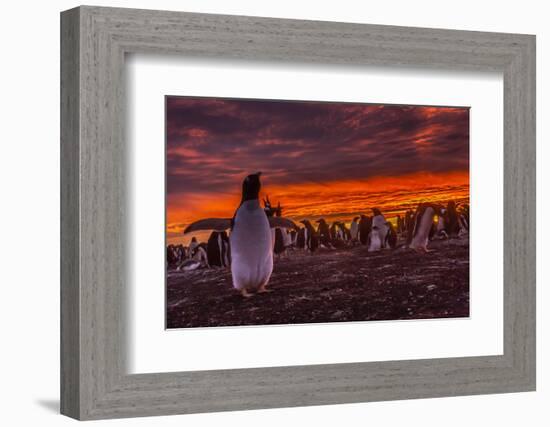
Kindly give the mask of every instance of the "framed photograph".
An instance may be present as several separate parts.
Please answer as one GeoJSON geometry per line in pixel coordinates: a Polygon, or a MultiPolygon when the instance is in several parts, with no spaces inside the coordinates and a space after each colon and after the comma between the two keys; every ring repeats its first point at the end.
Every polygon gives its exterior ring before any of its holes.
{"type": "Polygon", "coordinates": [[[469,108],[275,100],[204,98],[166,96],[167,281],[166,326],[172,328],[469,317],[469,108]],[[425,255],[433,250],[438,256],[425,255]],[[260,168],[261,172],[245,173],[260,168]]]}
{"type": "Polygon", "coordinates": [[[535,36],[383,26],[83,6],[61,13],[61,249],[61,412],[81,420],[527,391],[535,389],[535,36]]]}

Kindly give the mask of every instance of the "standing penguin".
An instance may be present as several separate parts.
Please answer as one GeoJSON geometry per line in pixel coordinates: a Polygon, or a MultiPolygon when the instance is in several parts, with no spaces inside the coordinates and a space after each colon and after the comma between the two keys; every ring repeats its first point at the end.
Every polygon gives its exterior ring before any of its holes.
{"type": "Polygon", "coordinates": [[[449,237],[455,237],[458,235],[460,228],[458,216],[456,208],[456,205],[454,201],[448,201],[447,208],[444,215],[445,225],[445,231],[449,237]]]}
{"type": "Polygon", "coordinates": [[[423,203],[418,206],[415,217],[414,227],[412,233],[412,238],[409,247],[419,252],[423,251],[425,252],[429,252],[427,247],[429,240],[429,235],[433,225],[435,215],[442,215],[442,209],[436,205],[428,203],[423,203]]]}
{"type": "Polygon", "coordinates": [[[320,244],[326,247],[331,247],[331,239],[329,226],[324,218],[322,218],[316,221],[319,223],[318,230],[318,232],[320,244]]]}
{"type": "Polygon", "coordinates": [[[289,246],[293,248],[295,248],[297,245],[297,235],[298,235],[297,231],[293,229],[288,233],[290,241],[289,246]]]}
{"type": "Polygon", "coordinates": [[[242,185],[242,197],[241,202],[232,219],[226,218],[211,218],[197,221],[186,228],[184,233],[208,229],[221,231],[231,227],[231,232],[229,238],[231,250],[231,269],[233,285],[245,297],[251,296],[249,290],[256,290],[260,292],[267,292],[266,287],[273,271],[273,243],[271,228],[275,227],[296,228],[295,224],[290,220],[279,217],[268,217],[260,205],[259,194],[261,186],[260,181],[260,172],[246,176],[242,185]]]}
{"type": "Polygon", "coordinates": [[[274,243],[273,250],[275,255],[281,255],[285,252],[286,248],[285,240],[286,230],[278,227],[274,229],[275,233],[274,243]]]}
{"type": "Polygon", "coordinates": [[[342,240],[346,242],[349,242],[351,239],[351,234],[350,230],[346,227],[345,223],[341,222],[338,222],[339,230],[339,236],[340,234],[342,240]]]}
{"type": "Polygon", "coordinates": [[[213,231],[210,236],[207,243],[207,252],[209,265],[212,267],[225,267],[229,266],[229,240],[226,231],[217,232],[219,231],[213,231]]]}
{"type": "Polygon", "coordinates": [[[385,242],[385,246],[390,248],[393,249],[396,247],[397,243],[397,233],[391,222],[387,222],[386,224],[388,227],[388,231],[386,235],[385,242]]]}
{"type": "Polygon", "coordinates": [[[406,234],[406,244],[409,245],[412,240],[414,228],[415,220],[416,216],[414,211],[408,209],[405,215],[405,230],[404,230],[406,234]]]}
{"type": "Polygon", "coordinates": [[[319,244],[319,239],[317,233],[309,220],[302,220],[301,223],[303,223],[305,227],[305,246],[309,251],[313,253],[318,248],[319,244]]]}
{"type": "Polygon", "coordinates": [[[466,204],[461,206],[459,211],[458,212],[459,227],[460,227],[458,234],[459,237],[465,236],[465,235],[469,234],[469,205],[466,204]]]}
{"type": "Polygon", "coordinates": [[[372,218],[369,217],[361,214],[358,226],[359,230],[359,240],[361,244],[365,245],[369,242],[368,241],[372,226],[372,218]]]}
{"type": "Polygon", "coordinates": [[[304,226],[302,229],[301,227],[297,233],[296,240],[296,247],[300,249],[307,249],[306,241],[307,239],[307,230],[304,226]]]}
{"type": "Polygon", "coordinates": [[[397,233],[401,234],[403,231],[403,223],[402,219],[400,215],[397,215],[396,224],[396,233],[397,233]]]}
{"type": "Polygon", "coordinates": [[[371,236],[368,251],[377,251],[386,247],[386,239],[389,229],[387,222],[384,216],[379,209],[373,207],[372,230],[370,236],[371,236]]]}
{"type": "Polygon", "coordinates": [[[242,185],[242,198],[241,203],[234,215],[230,240],[232,255],[232,271],[233,286],[240,291],[244,297],[250,296],[249,290],[256,289],[260,292],[265,292],[273,269],[273,244],[269,221],[259,202],[259,194],[261,186],[260,179],[261,174],[257,173],[246,177],[242,185]]]}
{"type": "MultiPolygon", "coordinates": [[[[435,225],[434,223],[435,231],[433,238],[441,239],[445,239],[448,238],[445,228],[444,209],[442,209],[440,213],[442,214],[436,214],[437,220],[437,221],[435,225]]],[[[430,237],[431,241],[432,237],[430,237]]]]}
{"type": "Polygon", "coordinates": [[[331,242],[340,238],[338,231],[338,222],[336,221],[332,223],[329,229],[329,234],[331,242]]]}
{"type": "Polygon", "coordinates": [[[359,231],[359,225],[358,220],[359,222],[359,217],[355,217],[352,221],[350,227],[350,229],[351,241],[354,242],[358,241],[359,231]]]}

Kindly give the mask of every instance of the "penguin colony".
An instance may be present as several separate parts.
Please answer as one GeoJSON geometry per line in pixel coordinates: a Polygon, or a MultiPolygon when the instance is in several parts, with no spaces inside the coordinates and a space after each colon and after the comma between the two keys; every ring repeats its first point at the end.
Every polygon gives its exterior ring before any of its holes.
{"type": "Polygon", "coordinates": [[[437,239],[459,238],[469,234],[469,204],[458,205],[453,201],[449,201],[446,206],[432,203],[420,203],[415,210],[407,210],[403,217],[397,215],[395,225],[387,220],[379,209],[373,207],[371,215],[360,214],[352,219],[348,228],[345,222],[339,221],[328,222],[323,218],[312,221],[304,219],[297,224],[281,215],[283,210],[279,202],[275,208],[267,196],[261,207],[259,198],[261,172],[246,177],[242,186],[242,199],[232,218],[209,218],[194,222],[184,230],[184,234],[205,230],[212,230],[207,242],[199,243],[194,236],[188,246],[171,244],[167,246],[166,262],[169,269],[188,271],[203,268],[230,268],[234,287],[245,297],[251,296],[250,291],[266,292],[275,259],[287,256],[294,251],[300,250],[312,253],[320,249],[333,249],[364,244],[370,253],[388,249],[409,248],[421,253],[430,251],[428,247],[430,240],[437,239]],[[398,246],[399,239],[405,242],[398,246]]]}

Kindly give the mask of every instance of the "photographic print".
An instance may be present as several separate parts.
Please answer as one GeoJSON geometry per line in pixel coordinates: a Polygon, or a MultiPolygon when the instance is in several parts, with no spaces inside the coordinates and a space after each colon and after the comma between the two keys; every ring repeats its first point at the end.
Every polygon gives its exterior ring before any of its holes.
{"type": "Polygon", "coordinates": [[[470,108],[462,106],[428,106],[306,101],[166,96],[166,328],[181,328],[469,317],[469,125],[470,108]]]}

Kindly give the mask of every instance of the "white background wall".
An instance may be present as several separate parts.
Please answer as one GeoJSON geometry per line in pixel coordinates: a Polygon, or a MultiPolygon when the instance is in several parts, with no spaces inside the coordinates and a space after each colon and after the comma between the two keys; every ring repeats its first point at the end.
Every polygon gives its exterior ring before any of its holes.
{"type": "MultiPolygon", "coordinates": [[[[3,2],[1,10],[2,62],[0,66],[0,196],[0,321],[2,332],[0,390],[2,406],[0,418],[3,425],[67,425],[73,421],[58,415],[59,335],[59,11],[76,6],[77,2],[60,0],[47,2],[3,2]],[[33,250],[31,263],[27,259],[33,250]]],[[[340,21],[492,31],[528,33],[537,34],[538,76],[538,256],[538,392],[527,393],[284,409],[108,421],[110,425],[132,426],[167,425],[212,426],[216,425],[263,426],[295,425],[305,423],[325,426],[350,425],[464,426],[485,423],[500,426],[547,426],[550,420],[550,373],[547,362],[550,339],[547,325],[550,319],[549,291],[543,285],[550,279],[543,266],[548,250],[549,229],[544,216],[550,208],[547,184],[549,173],[545,166],[548,156],[549,125],[543,120],[550,115],[548,80],[550,73],[550,29],[544,1],[416,1],[400,0],[371,2],[363,1],[343,1],[333,2],[282,0],[268,2],[255,0],[123,1],[95,1],[99,5],[340,21]]]]}

